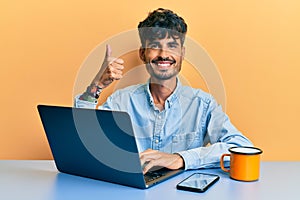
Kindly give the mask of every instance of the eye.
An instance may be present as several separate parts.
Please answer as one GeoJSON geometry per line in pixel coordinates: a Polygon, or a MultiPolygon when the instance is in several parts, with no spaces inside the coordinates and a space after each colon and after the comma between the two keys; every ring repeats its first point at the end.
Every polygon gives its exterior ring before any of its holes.
{"type": "Polygon", "coordinates": [[[155,49],[159,49],[159,45],[155,43],[152,43],[148,45],[148,48],[155,49]]]}
{"type": "Polygon", "coordinates": [[[171,43],[168,45],[170,49],[176,49],[178,46],[178,44],[176,43],[171,43]]]}

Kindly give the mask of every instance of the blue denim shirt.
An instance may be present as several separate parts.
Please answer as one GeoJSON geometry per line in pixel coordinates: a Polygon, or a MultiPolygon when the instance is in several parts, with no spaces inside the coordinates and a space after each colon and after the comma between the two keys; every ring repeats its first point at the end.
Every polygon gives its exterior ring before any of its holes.
{"type": "MultiPolygon", "coordinates": [[[[165,102],[165,109],[161,111],[155,106],[149,88],[149,83],[131,86],[114,92],[99,109],[105,109],[123,111],[128,112],[131,118],[137,142],[139,153],[149,148],[169,153],[177,153],[181,155],[185,163],[185,169],[193,169],[202,168],[219,167],[220,157],[223,153],[228,153],[228,148],[232,146],[252,146],[252,143],[234,127],[227,116],[211,95],[199,89],[195,89],[188,86],[183,86],[178,80],[176,89],[168,98],[165,102]]],[[[75,99],[75,107],[84,108],[95,108],[97,104],[86,101],[79,100],[79,95],[75,99]]]]}

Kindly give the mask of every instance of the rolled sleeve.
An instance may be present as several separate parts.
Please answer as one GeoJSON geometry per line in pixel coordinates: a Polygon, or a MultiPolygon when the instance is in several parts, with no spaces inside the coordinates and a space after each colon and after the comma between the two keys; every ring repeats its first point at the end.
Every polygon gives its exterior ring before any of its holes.
{"type": "Polygon", "coordinates": [[[77,95],[74,100],[74,107],[79,108],[91,108],[95,109],[97,105],[97,103],[90,102],[88,101],[81,100],[78,98],[82,95],[77,95]]]}

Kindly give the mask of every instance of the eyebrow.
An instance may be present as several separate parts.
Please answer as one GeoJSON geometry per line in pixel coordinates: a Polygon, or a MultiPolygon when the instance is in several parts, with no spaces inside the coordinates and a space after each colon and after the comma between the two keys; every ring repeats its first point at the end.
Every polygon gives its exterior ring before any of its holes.
{"type": "MultiPolygon", "coordinates": [[[[156,40],[149,40],[149,41],[148,45],[153,44],[160,44],[159,40],[155,39],[156,40]]],[[[171,45],[169,44],[173,45],[179,45],[179,43],[175,40],[173,41],[171,41],[166,44],[171,45]]]]}
{"type": "Polygon", "coordinates": [[[176,41],[171,41],[173,42],[168,42],[168,44],[177,45],[178,45],[180,44],[176,41]]]}

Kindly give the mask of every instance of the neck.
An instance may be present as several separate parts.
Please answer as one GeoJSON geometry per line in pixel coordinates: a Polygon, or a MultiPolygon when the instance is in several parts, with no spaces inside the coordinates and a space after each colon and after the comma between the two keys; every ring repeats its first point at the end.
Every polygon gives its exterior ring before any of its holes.
{"type": "Polygon", "coordinates": [[[158,105],[164,106],[165,101],[174,91],[176,87],[177,82],[175,77],[174,79],[166,80],[156,80],[152,78],[151,77],[150,84],[150,88],[151,94],[153,98],[155,104],[158,105]]]}

